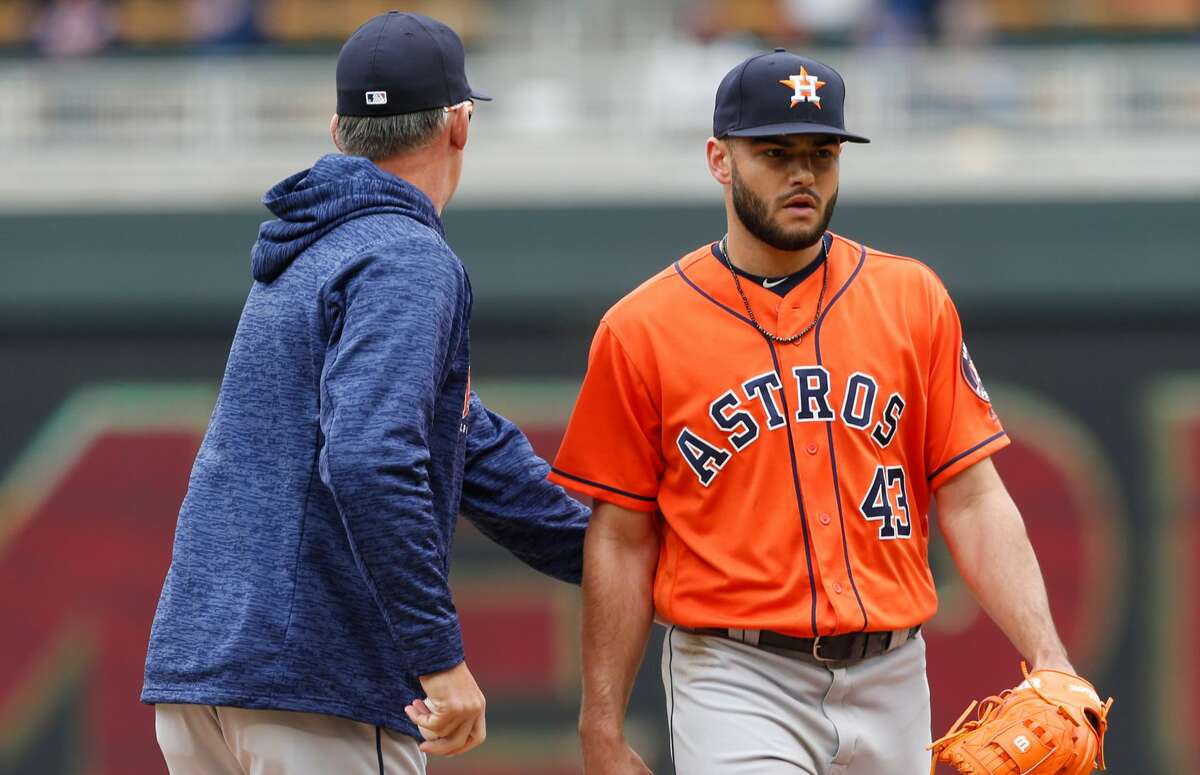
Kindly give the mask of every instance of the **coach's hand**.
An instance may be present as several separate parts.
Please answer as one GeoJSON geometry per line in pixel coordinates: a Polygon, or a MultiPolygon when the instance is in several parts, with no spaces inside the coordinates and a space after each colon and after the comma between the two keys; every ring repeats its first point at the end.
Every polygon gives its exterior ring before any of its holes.
{"type": "Polygon", "coordinates": [[[406,715],[417,725],[426,742],[420,743],[420,750],[430,755],[451,756],[463,753],[481,744],[486,739],[485,699],[464,661],[450,670],[418,677],[427,696],[424,700],[417,700],[405,708],[406,715]]]}
{"type": "Polygon", "coordinates": [[[654,775],[640,757],[622,737],[603,733],[593,733],[581,729],[581,740],[584,763],[584,775],[654,775]]]}

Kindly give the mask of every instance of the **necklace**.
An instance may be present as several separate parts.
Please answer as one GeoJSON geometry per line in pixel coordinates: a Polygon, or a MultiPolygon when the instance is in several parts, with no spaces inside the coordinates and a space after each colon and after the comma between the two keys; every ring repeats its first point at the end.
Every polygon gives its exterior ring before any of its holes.
{"type": "Polygon", "coordinates": [[[819,295],[813,320],[801,331],[789,337],[782,337],[765,329],[759,322],[743,289],[738,276],[732,265],[728,251],[728,235],[724,235],[719,244],[719,248],[723,262],[729,270],[750,321],[762,336],[771,341],[781,344],[788,344],[797,343],[816,326],[819,319],[824,297],[828,283],[828,247],[822,235],[822,249],[826,254],[822,269],[823,273],[822,285],[819,295]]]}

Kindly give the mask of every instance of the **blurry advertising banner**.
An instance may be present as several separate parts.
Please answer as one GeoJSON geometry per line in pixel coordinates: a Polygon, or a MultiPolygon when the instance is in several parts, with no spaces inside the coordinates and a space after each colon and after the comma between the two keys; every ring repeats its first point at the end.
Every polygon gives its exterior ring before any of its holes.
{"type": "MultiPolygon", "coordinates": [[[[137,703],[148,629],[169,559],[174,519],[215,395],[207,384],[132,382],[87,384],[63,396],[27,439],[4,439],[5,474],[0,481],[0,609],[10,624],[0,645],[0,772],[95,775],[163,771],[150,709],[137,703]]],[[[1075,663],[1124,700],[1125,714],[1163,720],[1162,772],[1188,771],[1195,766],[1194,723],[1185,699],[1196,678],[1190,660],[1198,635],[1189,593],[1199,558],[1194,514],[1200,470],[1200,378],[1162,380],[1141,404],[1112,397],[1105,410],[1143,415],[1151,437],[1116,447],[1088,429],[1088,417],[1077,414],[1070,399],[1004,383],[995,364],[989,370],[992,397],[1015,442],[995,460],[1024,515],[1047,574],[1051,603],[1075,663]],[[1151,664],[1164,680],[1157,696],[1129,691],[1122,666],[1128,659],[1151,664]],[[1152,510],[1134,518],[1129,502],[1155,504],[1152,510]],[[1128,482],[1152,482],[1152,492],[1129,492],[1128,482]],[[1141,443],[1152,444],[1155,455],[1142,455],[1141,443]]],[[[452,575],[471,665],[488,697],[492,733],[486,746],[462,759],[435,763],[432,772],[486,775],[570,775],[579,771],[574,730],[578,696],[578,593],[524,569],[464,524],[452,575]]],[[[1015,672],[1018,657],[962,587],[939,541],[932,549],[942,608],[927,630],[935,728],[948,725],[969,698],[988,693],[1015,672]]],[[[479,384],[479,393],[523,426],[541,455],[553,456],[577,385],[573,380],[523,380],[479,384]]],[[[660,686],[652,670],[640,678],[630,726],[650,756],[665,754],[660,686]]],[[[1109,758],[1116,767],[1142,745],[1140,730],[1117,723],[1109,758]]]]}

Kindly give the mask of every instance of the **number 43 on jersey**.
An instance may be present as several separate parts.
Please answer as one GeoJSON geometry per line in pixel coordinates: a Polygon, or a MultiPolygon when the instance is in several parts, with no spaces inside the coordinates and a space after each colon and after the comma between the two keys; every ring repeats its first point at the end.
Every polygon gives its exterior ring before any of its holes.
{"type": "Polygon", "coordinates": [[[860,505],[860,511],[863,517],[870,521],[880,521],[879,536],[880,540],[890,540],[911,537],[912,528],[908,503],[904,469],[899,466],[880,466],[876,467],[875,474],[866,496],[860,505]]]}

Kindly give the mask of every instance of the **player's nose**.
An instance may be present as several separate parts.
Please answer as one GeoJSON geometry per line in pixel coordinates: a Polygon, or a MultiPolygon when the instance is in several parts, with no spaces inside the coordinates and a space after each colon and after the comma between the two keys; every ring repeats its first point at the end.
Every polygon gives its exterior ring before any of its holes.
{"type": "Polygon", "coordinates": [[[804,159],[797,159],[789,168],[788,173],[789,177],[788,182],[791,186],[806,188],[811,187],[815,181],[815,175],[808,161],[804,159]]]}

